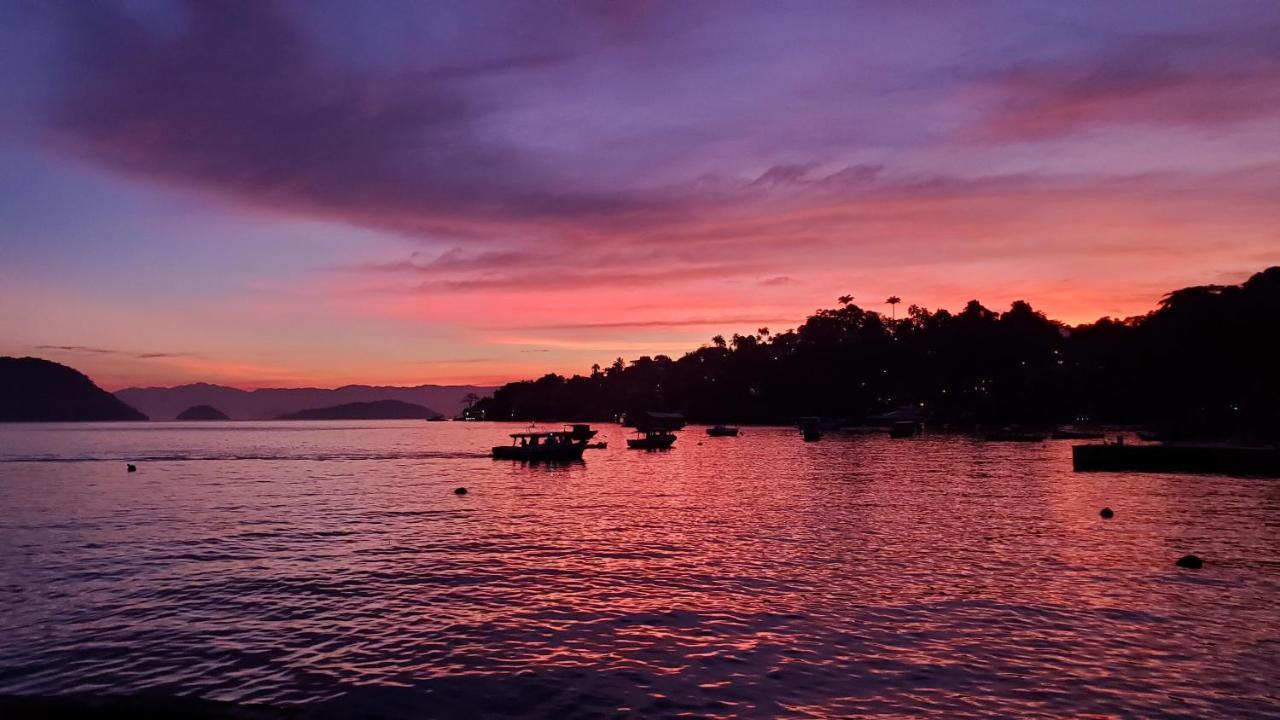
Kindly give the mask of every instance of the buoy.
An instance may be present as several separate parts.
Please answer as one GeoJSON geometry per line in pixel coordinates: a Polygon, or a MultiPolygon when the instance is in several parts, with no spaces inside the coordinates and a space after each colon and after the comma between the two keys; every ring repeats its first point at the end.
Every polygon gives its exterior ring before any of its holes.
{"type": "Polygon", "coordinates": [[[135,465],[131,464],[127,464],[127,472],[136,472],[137,469],[135,465]]]}
{"type": "Polygon", "coordinates": [[[1192,554],[1188,554],[1180,558],[1176,561],[1176,565],[1180,567],[1192,569],[1200,569],[1203,565],[1203,560],[1197,556],[1192,554]]]}
{"type": "Polygon", "coordinates": [[[454,490],[455,495],[466,495],[468,492],[467,488],[463,487],[459,487],[454,490]]]}
{"type": "Polygon", "coordinates": [[[1100,512],[1100,516],[1104,519],[1110,519],[1114,517],[1114,513],[1112,509],[1108,507],[1103,507],[1100,512]]]}

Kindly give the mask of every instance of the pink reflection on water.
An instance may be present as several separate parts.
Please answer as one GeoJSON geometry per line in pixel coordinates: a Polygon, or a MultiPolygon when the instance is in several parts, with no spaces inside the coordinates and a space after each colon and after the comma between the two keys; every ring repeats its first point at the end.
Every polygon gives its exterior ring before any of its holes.
{"type": "Polygon", "coordinates": [[[443,698],[474,709],[495,698],[494,714],[548,715],[563,707],[631,708],[636,714],[887,716],[1261,714],[1271,708],[1280,579],[1280,493],[1274,483],[1250,479],[1071,473],[1068,442],[996,444],[955,437],[832,436],[803,444],[793,429],[747,428],[741,438],[709,438],[693,427],[665,454],[625,450],[623,428],[603,427],[608,447],[571,466],[531,466],[483,457],[513,426],[462,423],[232,424],[194,428],[159,424],[111,429],[6,428],[0,431],[5,588],[0,602],[14,649],[0,656],[0,691],[33,693],[178,688],[200,696],[238,701],[313,702],[344,692],[348,702],[429,710],[423,698],[443,698]],[[1173,568],[1172,560],[1190,550],[1210,559],[1199,573],[1173,568]],[[122,461],[139,458],[140,472],[123,474],[122,461]],[[43,456],[79,462],[11,462],[43,456]],[[1097,517],[1104,504],[1118,513],[1110,522],[1097,517]]]}

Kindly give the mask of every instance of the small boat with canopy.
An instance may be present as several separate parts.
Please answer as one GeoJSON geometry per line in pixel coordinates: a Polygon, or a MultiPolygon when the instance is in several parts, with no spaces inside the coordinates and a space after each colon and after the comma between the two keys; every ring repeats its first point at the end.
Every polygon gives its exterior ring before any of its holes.
{"type": "Polygon", "coordinates": [[[639,436],[635,438],[627,438],[628,448],[635,449],[647,449],[652,450],[669,449],[677,439],[673,432],[660,430],[652,431],[637,431],[639,436]]]}
{"type": "Polygon", "coordinates": [[[685,424],[683,415],[676,413],[667,413],[649,412],[636,419],[635,426],[638,437],[627,439],[628,447],[632,449],[645,449],[654,450],[669,449],[676,440],[675,431],[683,428],[685,424]]]}
{"type": "Polygon", "coordinates": [[[591,438],[598,433],[587,425],[573,425],[561,431],[523,432],[509,434],[513,442],[509,445],[492,447],[492,458],[532,461],[566,461],[581,460],[591,438]]]}

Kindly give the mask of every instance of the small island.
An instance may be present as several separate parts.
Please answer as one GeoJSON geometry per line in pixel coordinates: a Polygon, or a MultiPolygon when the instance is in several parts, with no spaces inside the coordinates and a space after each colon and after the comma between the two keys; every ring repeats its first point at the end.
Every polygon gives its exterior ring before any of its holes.
{"type": "Polygon", "coordinates": [[[175,419],[179,421],[225,421],[230,419],[226,414],[214,407],[209,405],[195,405],[181,412],[175,419]]]}
{"type": "Polygon", "coordinates": [[[370,402],[357,402],[328,407],[303,410],[278,416],[278,420],[390,420],[413,419],[427,420],[442,417],[440,413],[421,405],[394,400],[383,400],[370,402]]]}

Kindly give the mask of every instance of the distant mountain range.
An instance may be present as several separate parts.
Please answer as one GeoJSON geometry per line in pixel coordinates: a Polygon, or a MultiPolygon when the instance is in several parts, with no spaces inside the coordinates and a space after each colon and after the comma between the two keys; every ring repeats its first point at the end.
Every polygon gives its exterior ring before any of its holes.
{"type": "Polygon", "coordinates": [[[397,419],[427,419],[440,418],[441,414],[429,408],[420,405],[393,400],[380,400],[382,401],[349,403],[336,406],[304,410],[279,416],[279,420],[374,420],[397,419]]]}
{"type": "Polygon", "coordinates": [[[67,366],[37,358],[0,357],[0,422],[116,421],[147,420],[147,416],[96,385],[85,375],[67,366]]]}
{"type": "Polygon", "coordinates": [[[493,387],[469,386],[425,385],[410,387],[350,385],[334,389],[304,388],[243,390],[231,387],[202,383],[171,387],[129,388],[115,392],[115,397],[147,414],[154,420],[172,420],[192,406],[207,405],[216,408],[233,420],[259,420],[272,419],[306,410],[332,407],[354,403],[371,403],[388,400],[417,405],[451,417],[461,412],[468,404],[468,395],[486,396],[492,393],[493,387]]]}

